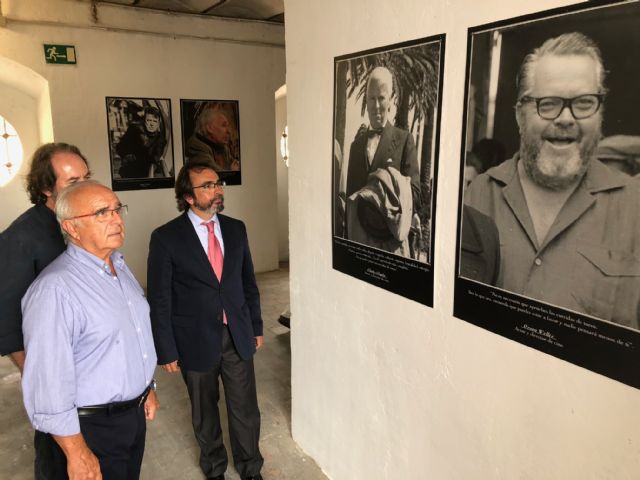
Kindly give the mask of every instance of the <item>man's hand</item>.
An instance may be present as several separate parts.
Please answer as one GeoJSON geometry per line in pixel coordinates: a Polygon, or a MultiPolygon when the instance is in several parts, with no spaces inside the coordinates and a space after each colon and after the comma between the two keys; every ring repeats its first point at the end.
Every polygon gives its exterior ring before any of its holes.
{"type": "Polygon", "coordinates": [[[16,366],[19,370],[22,375],[24,367],[25,359],[25,353],[22,349],[21,351],[18,351],[10,353],[9,356],[11,360],[16,366]]]}
{"type": "Polygon", "coordinates": [[[151,389],[144,404],[145,418],[150,421],[154,419],[157,411],[159,409],[160,405],[156,395],[156,392],[151,389]]]}
{"type": "Polygon", "coordinates": [[[264,337],[262,336],[256,336],[255,338],[256,346],[256,350],[260,349],[262,346],[264,342],[264,337]]]}
{"type": "Polygon", "coordinates": [[[178,363],[177,360],[170,363],[162,365],[160,365],[161,367],[165,372],[172,373],[178,372],[181,369],[178,367],[178,363]]]}
{"type": "Polygon", "coordinates": [[[69,480],[102,480],[99,461],[87,445],[81,433],[69,436],[52,436],[64,452],[67,459],[67,469],[69,480]]]}

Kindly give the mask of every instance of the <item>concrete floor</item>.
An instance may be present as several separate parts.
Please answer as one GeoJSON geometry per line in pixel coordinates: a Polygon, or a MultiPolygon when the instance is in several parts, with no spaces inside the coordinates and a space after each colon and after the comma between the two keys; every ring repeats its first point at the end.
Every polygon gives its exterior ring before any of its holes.
{"type": "MultiPolygon", "coordinates": [[[[288,271],[285,266],[279,270],[258,275],[263,311],[265,344],[255,358],[259,403],[262,416],[261,449],[265,462],[262,473],[265,480],[323,480],[327,478],[312,459],[299,449],[291,437],[290,332],[276,321],[289,304],[288,271]]],[[[199,451],[191,427],[190,410],[186,389],[179,374],[169,375],[158,369],[156,375],[161,408],[156,419],[148,424],[146,450],[142,468],[142,480],[178,479],[203,479],[198,464],[199,451]]],[[[33,478],[33,433],[22,404],[19,375],[8,359],[0,357],[0,424],[2,428],[0,435],[0,480],[25,480],[33,478]]],[[[225,434],[225,444],[229,445],[226,429],[227,418],[223,398],[220,399],[221,413],[225,434]]],[[[238,475],[230,462],[226,476],[227,480],[239,480],[238,475]]]]}

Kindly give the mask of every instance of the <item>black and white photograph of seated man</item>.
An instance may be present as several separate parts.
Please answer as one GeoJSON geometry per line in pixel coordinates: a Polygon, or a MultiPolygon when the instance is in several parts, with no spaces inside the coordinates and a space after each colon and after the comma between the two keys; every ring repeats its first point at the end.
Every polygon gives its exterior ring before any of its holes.
{"type": "Polygon", "coordinates": [[[437,40],[413,45],[390,47],[384,51],[360,54],[348,58],[336,60],[336,92],[334,136],[334,235],[393,254],[425,263],[431,261],[432,192],[435,164],[435,143],[436,107],[439,91],[439,68],[441,45],[437,40]]]}
{"type": "Polygon", "coordinates": [[[522,342],[633,384],[637,381],[626,365],[638,364],[630,345],[637,345],[640,322],[640,178],[636,177],[640,150],[640,124],[638,118],[640,68],[637,62],[628,62],[628,53],[640,50],[637,25],[640,20],[639,1],[589,5],[581,4],[528,17],[470,29],[467,80],[467,97],[461,166],[469,183],[460,187],[462,209],[454,315],[522,342]],[[485,228],[474,224],[469,212],[484,216],[485,228]],[[483,258],[497,242],[500,250],[483,258]]]}
{"type": "Polygon", "coordinates": [[[235,100],[192,100],[180,99],[183,148],[185,163],[205,163],[210,165],[227,185],[241,185],[240,123],[239,118],[239,102],[235,100]]]}
{"type": "Polygon", "coordinates": [[[108,122],[112,176],[115,190],[125,190],[138,188],[158,188],[167,187],[167,179],[174,179],[174,166],[171,124],[170,99],[150,99],[114,97],[106,97],[108,122]]]}

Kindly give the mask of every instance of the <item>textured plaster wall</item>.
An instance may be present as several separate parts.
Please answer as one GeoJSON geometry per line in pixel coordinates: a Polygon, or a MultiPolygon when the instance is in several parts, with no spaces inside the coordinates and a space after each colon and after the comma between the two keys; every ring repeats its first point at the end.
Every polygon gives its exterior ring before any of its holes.
{"type": "MultiPolygon", "coordinates": [[[[92,21],[89,2],[58,0],[4,1],[1,6],[7,24],[0,28],[0,55],[28,67],[48,81],[55,140],[77,144],[89,159],[96,179],[110,185],[110,178],[105,96],[155,97],[171,99],[175,166],[178,170],[182,164],[182,148],[179,99],[239,99],[242,161],[242,186],[227,187],[225,213],[243,219],[247,225],[256,271],[277,269],[278,261],[277,203],[276,162],[274,145],[275,111],[274,93],[285,81],[283,27],[253,22],[241,22],[189,17],[114,7],[98,7],[98,23],[92,21]],[[74,66],[45,65],[42,43],[72,44],[76,46],[78,64],[74,66]]],[[[146,284],[146,260],[150,233],[155,227],[178,215],[172,189],[119,192],[120,199],[130,207],[127,223],[128,234],[123,250],[130,266],[141,283],[146,284]]],[[[17,207],[6,215],[14,218],[21,212],[17,207]]],[[[0,200],[15,193],[2,189],[0,200]]]]}
{"type": "Polygon", "coordinates": [[[454,257],[467,32],[468,27],[568,4],[560,0],[523,1],[469,0],[430,1],[328,0],[321,2],[287,0],[287,103],[292,163],[289,171],[292,334],[293,437],[333,480],[384,479],[537,479],[640,479],[640,393],[636,390],[468,324],[452,317],[454,257]],[[446,32],[446,50],[437,205],[435,293],[435,308],[430,309],[357,280],[331,269],[331,191],[333,60],[335,56],[446,32]]]}

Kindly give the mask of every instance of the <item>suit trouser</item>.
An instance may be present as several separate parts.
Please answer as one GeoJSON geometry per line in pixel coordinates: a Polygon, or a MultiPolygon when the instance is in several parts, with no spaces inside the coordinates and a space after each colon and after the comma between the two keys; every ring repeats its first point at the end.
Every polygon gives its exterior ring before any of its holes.
{"type": "MultiPolygon", "coordinates": [[[[99,461],[102,475],[104,480],[135,480],[139,478],[144,451],[146,432],[146,422],[144,412],[144,407],[140,406],[117,414],[80,417],[80,429],[86,443],[99,461]]],[[[34,443],[36,453],[35,464],[35,479],[40,480],[68,480],[66,455],[50,434],[35,430],[34,443]]]]}
{"type": "Polygon", "coordinates": [[[227,326],[223,326],[221,359],[210,371],[202,372],[180,370],[187,387],[192,407],[192,422],[195,435],[201,449],[200,466],[205,476],[212,477],[223,474],[226,470],[228,462],[227,453],[223,441],[218,404],[220,394],[218,377],[222,377],[228,416],[231,446],[235,467],[241,477],[256,475],[260,472],[264,461],[259,450],[260,422],[260,413],[258,408],[253,359],[243,360],[237,353],[227,326]]]}

